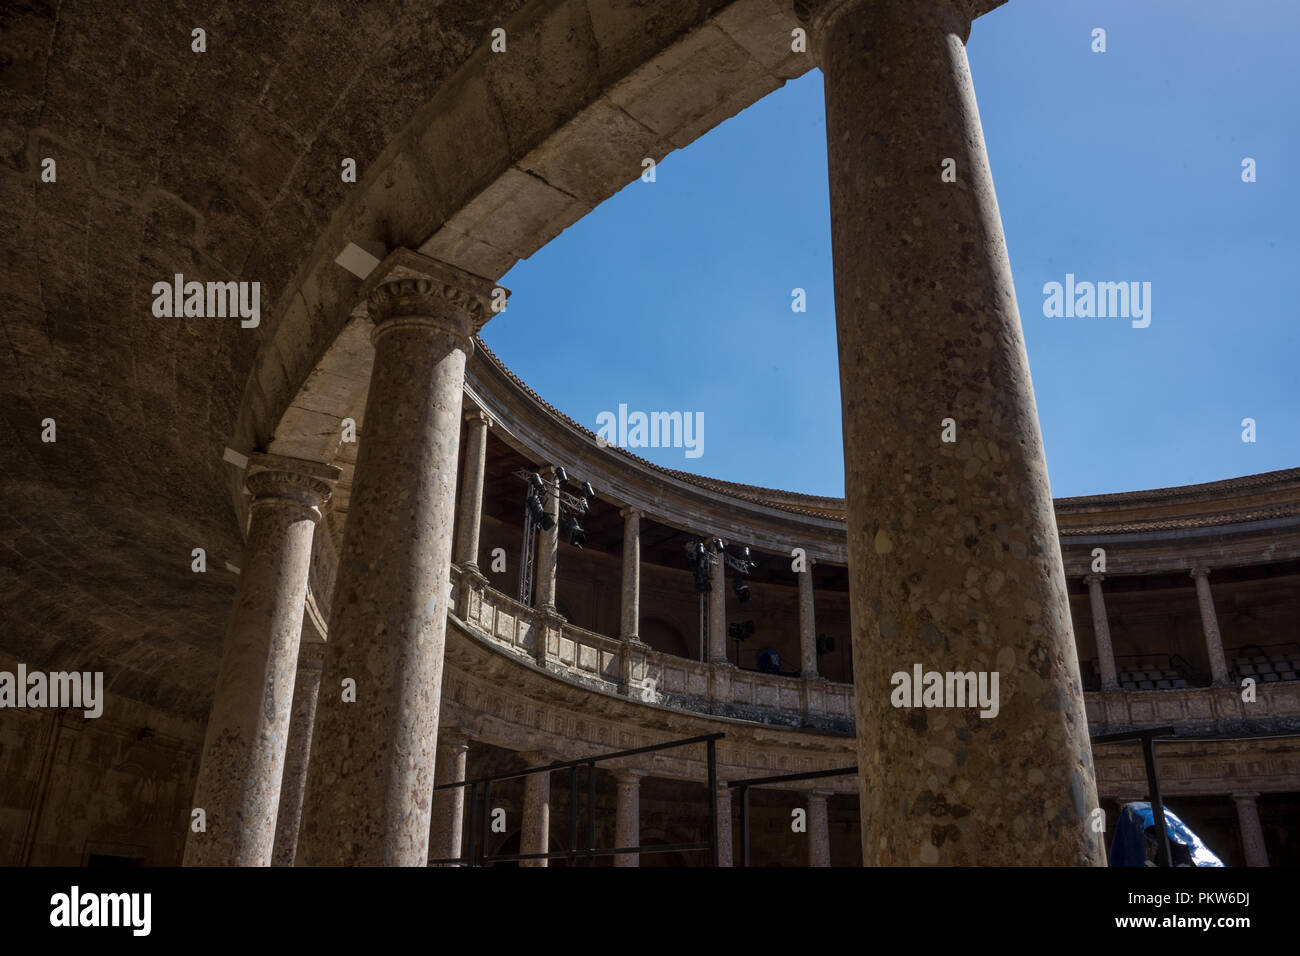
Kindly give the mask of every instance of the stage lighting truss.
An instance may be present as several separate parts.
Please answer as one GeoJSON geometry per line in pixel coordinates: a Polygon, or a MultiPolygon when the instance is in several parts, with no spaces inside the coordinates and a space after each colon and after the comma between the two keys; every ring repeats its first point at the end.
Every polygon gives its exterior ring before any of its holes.
{"type": "Polygon", "coordinates": [[[535,565],[535,550],[533,543],[537,527],[547,531],[555,527],[556,520],[545,504],[558,497],[561,528],[569,545],[580,548],[586,543],[586,535],[577,518],[589,514],[591,500],[596,495],[590,483],[585,481],[580,484],[581,496],[570,493],[562,487],[571,481],[564,467],[556,466],[556,481],[547,481],[538,473],[519,468],[512,473],[525,483],[522,554],[518,601],[531,607],[535,565]]]}

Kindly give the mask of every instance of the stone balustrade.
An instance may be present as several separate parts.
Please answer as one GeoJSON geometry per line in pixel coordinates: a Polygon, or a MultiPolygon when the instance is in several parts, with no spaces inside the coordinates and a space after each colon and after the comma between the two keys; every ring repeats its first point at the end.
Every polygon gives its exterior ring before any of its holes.
{"type": "Polygon", "coordinates": [[[476,634],[564,679],[641,701],[700,713],[831,732],[852,733],[853,687],[849,684],[740,670],[730,664],[699,662],[656,651],[646,645],[604,635],[574,625],[542,609],[531,608],[487,585],[482,577],[453,567],[454,614],[476,634]],[[539,654],[539,640],[545,651],[539,654]]]}
{"type": "Polygon", "coordinates": [[[1300,729],[1300,681],[1259,685],[1254,688],[1254,700],[1243,700],[1243,688],[1233,686],[1132,691],[1117,690],[1085,693],[1085,707],[1092,733],[1107,733],[1152,726],[1173,726],[1181,736],[1196,736],[1274,733],[1293,733],[1300,729]]]}

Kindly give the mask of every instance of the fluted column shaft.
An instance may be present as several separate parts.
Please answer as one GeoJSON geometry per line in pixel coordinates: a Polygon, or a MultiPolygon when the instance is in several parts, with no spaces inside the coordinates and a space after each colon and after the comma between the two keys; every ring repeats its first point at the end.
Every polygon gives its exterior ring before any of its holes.
{"type": "Polygon", "coordinates": [[[293,866],[295,860],[319,689],[323,667],[325,645],[320,642],[308,642],[301,645],[294,689],[292,714],[282,783],[272,863],[277,866],[293,866]]]}
{"type": "Polygon", "coordinates": [[[807,560],[807,568],[798,574],[799,615],[801,660],[801,675],[805,678],[813,678],[818,676],[818,657],[817,653],[814,596],[812,576],[813,560],[810,556],[807,560]]]}
{"type": "Polygon", "coordinates": [[[466,413],[465,418],[468,423],[468,439],[461,487],[456,554],[456,561],[464,570],[477,571],[485,473],[487,438],[490,420],[482,410],[474,409],[466,413]]]}
{"type": "Polygon", "coordinates": [[[1229,683],[1228,670],[1212,594],[1208,578],[1211,571],[1207,568],[1202,567],[1191,569],[1190,575],[1194,580],[1208,658],[1214,685],[1225,685],[1229,683]]]}
{"type": "Polygon", "coordinates": [[[271,864],[294,690],[314,530],[339,472],[333,467],[257,453],[250,460],[246,488],[251,494],[249,530],[214,694],[192,806],[203,811],[204,831],[187,833],[184,865],[267,866],[271,864]]]}
{"type": "Polygon", "coordinates": [[[1054,512],[1014,288],[964,43],[970,20],[945,0],[800,0],[825,78],[828,158],[843,430],[864,864],[1103,865],[1103,846],[1084,822],[1096,803],[1095,778],[1054,512]],[[918,703],[895,706],[893,676],[920,664],[926,671],[1000,674],[999,715],[980,719],[977,707],[936,720],[918,703]],[[945,159],[953,159],[958,180],[943,182],[945,159]],[[1033,840],[1007,840],[1006,833],[1034,832],[1033,840]]]}
{"type": "Polygon", "coordinates": [[[1102,586],[1104,576],[1097,574],[1091,574],[1084,577],[1089,589],[1089,598],[1103,691],[1115,691],[1119,689],[1116,666],[1102,586]]]}
{"type": "Polygon", "coordinates": [[[402,249],[392,269],[368,280],[374,359],[344,541],[341,549],[298,855],[299,865],[427,866],[437,733],[447,614],[464,367],[476,325],[488,314],[492,283],[402,249]],[[412,279],[404,263],[420,272],[412,279]]]}

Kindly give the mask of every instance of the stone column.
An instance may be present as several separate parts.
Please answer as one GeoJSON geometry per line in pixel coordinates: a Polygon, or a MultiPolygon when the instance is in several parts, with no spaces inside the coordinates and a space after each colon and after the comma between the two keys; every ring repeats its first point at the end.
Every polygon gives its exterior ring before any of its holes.
{"type": "Polygon", "coordinates": [[[834,791],[822,789],[813,789],[808,796],[808,858],[810,867],[830,867],[829,827],[828,814],[828,798],[834,791]]]}
{"type": "Polygon", "coordinates": [[[1105,575],[1091,574],[1084,577],[1089,589],[1090,604],[1103,691],[1118,691],[1119,687],[1107,613],[1101,584],[1105,575]]]}
{"type": "Polygon", "coordinates": [[[824,74],[838,349],[841,384],[851,601],[864,865],[1102,865],[1105,855],[1085,816],[1096,803],[1095,778],[1056,524],[1014,287],[964,45],[972,4],[933,0],[798,0],[824,74]],[[892,706],[893,676],[918,664],[926,671],[999,673],[1001,705],[996,717],[980,718],[976,707],[940,719],[914,706],[892,706]],[[956,182],[943,181],[945,168],[956,169],[956,182]],[[1006,834],[1024,832],[1035,838],[1011,841],[1006,834]]]}
{"type": "MultiPolygon", "coordinates": [[[[549,853],[550,773],[538,773],[525,777],[525,787],[520,854],[549,853]]],[[[540,752],[528,752],[520,755],[527,767],[544,765],[553,762],[552,757],[540,752]]],[[[520,861],[520,867],[547,867],[550,861],[544,859],[520,861]]]]}
{"type": "Polygon", "coordinates": [[[536,580],[536,606],[542,611],[552,615],[558,614],[556,603],[556,582],[560,513],[559,483],[553,466],[540,471],[546,485],[546,492],[542,497],[544,507],[553,520],[553,526],[548,530],[538,528],[537,535],[536,580]]]}
{"type": "Polygon", "coordinates": [[[283,774],[272,863],[277,866],[294,866],[313,733],[318,694],[322,673],[325,644],[318,641],[301,643],[295,684],[287,750],[283,774]]]}
{"type": "Polygon", "coordinates": [[[192,806],[205,812],[205,832],[188,831],[183,864],[191,866],[267,866],[271,863],[298,659],[314,530],[340,471],[330,466],[260,453],[250,457],[245,487],[251,493],[249,530],[212,703],[192,806]]]}
{"type": "Polygon", "coordinates": [[[806,679],[818,677],[818,657],[817,653],[813,582],[812,577],[813,558],[808,556],[806,569],[798,574],[799,618],[801,658],[801,676],[806,679]]]}
{"type": "Polygon", "coordinates": [[[714,663],[728,663],[727,647],[726,616],[725,555],[720,552],[711,556],[711,589],[708,608],[709,632],[708,646],[709,650],[709,662],[714,663]]]}
{"type": "Polygon", "coordinates": [[[1231,795],[1236,804],[1242,841],[1248,867],[1270,867],[1257,805],[1258,792],[1236,792],[1231,795]]]}
{"type": "Polygon", "coordinates": [[[468,438],[461,489],[456,554],[456,562],[463,570],[475,574],[481,573],[477,561],[479,550],[487,440],[490,418],[480,409],[473,409],[465,413],[465,419],[468,423],[468,438]]]}
{"type": "MultiPolygon", "coordinates": [[[[615,845],[619,847],[634,847],[640,845],[639,792],[640,780],[646,774],[639,770],[617,770],[615,774],[617,785],[617,794],[615,834],[615,845]]],[[[615,854],[614,865],[622,867],[639,867],[640,854],[615,854]]]]}
{"type": "Polygon", "coordinates": [[[641,512],[634,508],[623,508],[620,512],[624,519],[622,575],[621,633],[622,640],[635,642],[639,640],[640,562],[640,524],[641,512]]]}
{"type": "MultiPolygon", "coordinates": [[[[460,857],[462,850],[463,819],[466,789],[462,788],[435,791],[432,812],[432,828],[429,859],[451,859],[460,857]]],[[[435,785],[459,782],[465,780],[469,738],[461,732],[444,728],[439,735],[435,779],[435,785]]]]}
{"type": "Polygon", "coordinates": [[[1226,661],[1212,595],[1208,580],[1210,569],[1203,566],[1190,570],[1190,576],[1194,579],[1205,641],[1212,675],[1212,683],[1216,686],[1222,686],[1230,683],[1226,661]]]}
{"type": "Polygon", "coordinates": [[[475,329],[489,314],[493,283],[406,250],[397,250],[365,283],[375,354],[346,530],[340,556],[297,862],[301,865],[427,866],[438,715],[448,599],[464,367],[475,329]]]}
{"type": "Polygon", "coordinates": [[[719,782],[716,798],[717,799],[719,851],[718,855],[720,867],[734,867],[732,808],[733,801],[731,789],[726,786],[724,782],[719,782]]]}

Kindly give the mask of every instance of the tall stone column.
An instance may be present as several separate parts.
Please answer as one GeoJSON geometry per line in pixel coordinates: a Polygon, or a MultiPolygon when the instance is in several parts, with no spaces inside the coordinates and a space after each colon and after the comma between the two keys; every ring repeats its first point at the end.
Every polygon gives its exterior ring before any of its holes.
{"type": "Polygon", "coordinates": [[[1248,867],[1270,867],[1257,805],[1258,792],[1238,792],[1232,794],[1237,808],[1242,841],[1248,867]]]}
{"type": "Polygon", "coordinates": [[[1212,674],[1212,683],[1216,686],[1227,685],[1230,681],[1216,613],[1208,579],[1211,570],[1203,566],[1191,570],[1190,575],[1194,580],[1209,662],[1212,674]]]}
{"type": "Polygon", "coordinates": [[[1104,576],[1099,574],[1089,574],[1084,579],[1088,586],[1091,612],[1103,691],[1119,691],[1116,667],[1103,591],[1101,586],[1104,576]]]}
{"type": "Polygon", "coordinates": [[[298,855],[299,865],[427,865],[437,729],[447,614],[464,366],[475,329],[489,313],[493,284],[405,249],[397,251],[365,283],[375,353],[344,541],[340,556],[298,855]]]}
{"type": "Polygon", "coordinates": [[[322,674],[325,644],[318,641],[301,643],[295,684],[287,750],[283,774],[272,863],[277,866],[294,866],[313,734],[319,687],[322,674]]]}
{"type": "MultiPolygon", "coordinates": [[[[452,859],[461,857],[466,789],[461,787],[452,789],[435,791],[432,812],[432,829],[429,854],[429,859],[452,859]]],[[[435,785],[459,782],[465,780],[469,738],[459,731],[443,728],[439,735],[435,779],[435,785]]]]}
{"type": "Polygon", "coordinates": [[[818,663],[812,571],[814,560],[808,556],[806,569],[798,574],[799,618],[801,658],[801,676],[806,679],[818,677],[818,663]]]}
{"type": "MultiPolygon", "coordinates": [[[[549,847],[550,773],[539,773],[526,776],[521,834],[521,854],[548,853],[549,847]]],[[[551,757],[541,752],[521,753],[526,766],[539,766],[553,762],[551,757]]],[[[521,867],[547,867],[549,862],[545,859],[519,861],[521,867]]]]}
{"type": "Polygon", "coordinates": [[[620,512],[624,519],[622,574],[621,631],[623,641],[639,641],[640,573],[640,524],[641,512],[634,508],[623,508],[620,512]]]}
{"type": "Polygon", "coordinates": [[[726,616],[725,555],[721,552],[712,556],[710,577],[711,585],[708,608],[709,632],[709,662],[714,663],[728,663],[727,647],[726,616]]]}
{"type": "Polygon", "coordinates": [[[830,867],[829,825],[828,814],[828,798],[834,791],[814,788],[808,795],[808,858],[810,867],[830,867]]]}
{"type": "MultiPolygon", "coordinates": [[[[617,770],[615,774],[617,785],[616,819],[615,828],[615,845],[619,847],[634,847],[640,845],[640,827],[639,794],[640,780],[646,774],[639,770],[617,770]]],[[[614,865],[622,867],[639,867],[640,854],[615,854],[614,865]]]]}
{"type": "Polygon", "coordinates": [[[1014,287],[964,45],[973,3],[938,0],[798,0],[824,72],[838,347],[841,385],[864,864],[1101,865],[1105,856],[1085,817],[1096,803],[1095,778],[1056,525],[1014,287]],[[923,671],[999,673],[1001,703],[996,717],[985,719],[971,706],[936,717],[915,701],[894,706],[895,674],[923,671]],[[956,182],[944,182],[945,169],[956,169],[956,182]]]}
{"type": "Polygon", "coordinates": [[[541,474],[547,486],[543,501],[544,507],[553,520],[553,525],[549,530],[539,529],[537,535],[536,578],[536,605],[538,609],[552,615],[558,614],[556,603],[556,589],[560,512],[559,483],[553,466],[542,470],[541,474]]]}
{"type": "Polygon", "coordinates": [[[724,782],[719,782],[716,797],[717,802],[718,832],[719,847],[718,858],[720,867],[734,867],[734,851],[732,809],[733,801],[731,788],[727,787],[724,782]]]}
{"type": "Polygon", "coordinates": [[[205,831],[187,833],[183,864],[190,866],[267,866],[271,864],[291,713],[314,530],[340,471],[330,466],[260,453],[251,456],[244,487],[251,493],[249,530],[213,698],[192,806],[204,811],[205,831]]]}
{"type": "Polygon", "coordinates": [[[480,409],[473,409],[465,413],[465,419],[468,423],[468,438],[461,489],[456,552],[456,562],[465,571],[472,573],[481,573],[477,562],[479,551],[487,440],[490,418],[480,409]]]}

